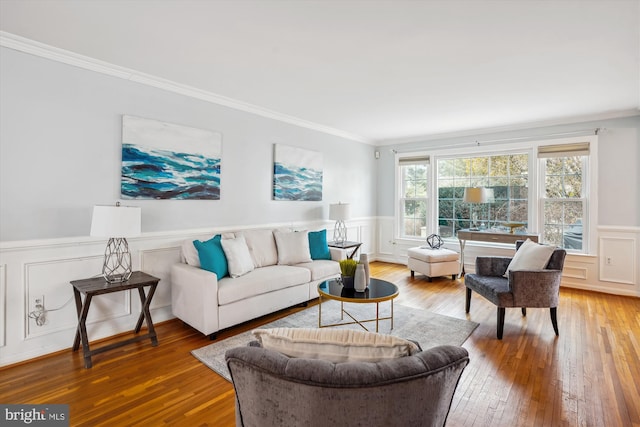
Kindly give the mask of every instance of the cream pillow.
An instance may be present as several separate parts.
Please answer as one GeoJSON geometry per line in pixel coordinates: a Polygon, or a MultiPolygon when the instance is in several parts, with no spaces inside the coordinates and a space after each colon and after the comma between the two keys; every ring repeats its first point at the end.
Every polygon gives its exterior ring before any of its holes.
{"type": "Polygon", "coordinates": [[[278,253],[272,230],[258,229],[256,230],[249,230],[242,232],[253,260],[255,268],[273,265],[277,264],[278,258],[278,253]]]}
{"type": "Polygon", "coordinates": [[[239,277],[254,270],[254,264],[244,237],[239,235],[238,237],[231,239],[222,239],[221,244],[227,260],[229,273],[232,278],[239,277]]]}
{"type": "Polygon", "coordinates": [[[278,252],[278,264],[283,265],[291,265],[308,262],[312,262],[311,258],[308,237],[308,231],[284,232],[277,230],[273,232],[274,235],[278,252]]]}
{"type": "Polygon", "coordinates": [[[201,266],[198,252],[193,243],[193,239],[189,239],[184,241],[181,247],[182,251],[182,255],[186,263],[189,265],[200,268],[201,266]]]}
{"type": "Polygon", "coordinates": [[[504,277],[509,277],[509,271],[528,270],[537,270],[544,269],[556,247],[538,244],[533,242],[529,239],[527,239],[516,252],[505,272],[504,277]]]}
{"type": "Polygon", "coordinates": [[[357,330],[325,328],[275,328],[271,329],[258,329],[251,331],[264,348],[282,353],[290,357],[322,359],[336,363],[351,361],[368,362],[375,362],[412,355],[420,351],[419,347],[413,342],[389,335],[357,330]]]}

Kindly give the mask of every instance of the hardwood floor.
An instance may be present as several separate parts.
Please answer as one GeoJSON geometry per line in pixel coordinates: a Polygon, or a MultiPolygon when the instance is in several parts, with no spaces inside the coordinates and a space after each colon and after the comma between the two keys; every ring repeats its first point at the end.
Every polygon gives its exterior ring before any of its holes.
{"type": "MultiPolygon", "coordinates": [[[[412,280],[405,266],[372,262],[372,275],[397,283],[401,291],[396,303],[479,322],[479,326],[463,345],[470,352],[470,363],[463,374],[454,397],[447,426],[640,426],[640,299],[562,288],[558,317],[560,336],[555,337],[547,309],[529,309],[524,319],[519,309],[507,309],[503,341],[496,340],[496,307],[474,294],[469,315],[464,312],[464,286],[461,280],[437,279],[430,283],[420,274],[412,280]]],[[[190,351],[208,344],[210,340],[179,321],[173,320],[157,325],[160,346],[153,348],[146,341],[94,356],[92,369],[84,369],[81,353],[68,350],[17,365],[0,369],[0,403],[66,403],[70,405],[70,417],[72,426],[120,426],[129,425],[152,426],[235,426],[233,386],[190,355],[190,351]]],[[[302,309],[292,308],[219,333],[219,340],[302,309]]]]}

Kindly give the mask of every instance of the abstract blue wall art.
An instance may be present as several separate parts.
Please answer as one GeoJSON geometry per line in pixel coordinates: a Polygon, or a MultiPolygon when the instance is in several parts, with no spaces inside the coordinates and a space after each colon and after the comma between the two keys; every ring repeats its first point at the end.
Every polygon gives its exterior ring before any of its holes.
{"type": "Polygon", "coordinates": [[[295,147],[278,144],[274,144],[274,175],[273,196],[274,200],[318,201],[322,201],[323,163],[323,158],[322,153],[295,147]]]}
{"type": "Polygon", "coordinates": [[[123,130],[121,188],[122,197],[126,199],[181,199],[220,200],[220,190],[222,135],[217,132],[199,129],[131,116],[123,115],[123,130]]]}

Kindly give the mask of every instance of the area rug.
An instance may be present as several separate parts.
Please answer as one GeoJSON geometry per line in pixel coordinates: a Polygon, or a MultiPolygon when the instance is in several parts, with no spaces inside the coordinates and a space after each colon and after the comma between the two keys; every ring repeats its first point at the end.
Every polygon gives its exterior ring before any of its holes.
{"type": "MultiPolygon", "coordinates": [[[[424,350],[439,345],[461,345],[476,328],[478,323],[437,314],[428,311],[401,305],[394,304],[394,328],[390,329],[390,320],[380,320],[379,332],[417,341],[424,350]]],[[[254,337],[250,330],[237,335],[211,344],[191,352],[198,360],[231,382],[224,357],[226,351],[231,348],[247,345],[254,337]]],[[[314,306],[261,326],[260,328],[292,327],[299,328],[314,328],[318,326],[318,306],[314,306]]],[[[323,324],[340,323],[340,303],[336,301],[324,301],[322,307],[322,314],[323,324]]],[[[375,318],[375,304],[345,304],[345,309],[357,319],[368,319],[375,318]]],[[[383,302],[380,306],[380,317],[387,317],[390,312],[390,304],[383,302]]],[[[361,329],[358,324],[339,326],[340,328],[361,329]]],[[[375,331],[375,322],[365,323],[369,330],[375,331]]],[[[350,319],[345,315],[345,321],[350,319]]]]}

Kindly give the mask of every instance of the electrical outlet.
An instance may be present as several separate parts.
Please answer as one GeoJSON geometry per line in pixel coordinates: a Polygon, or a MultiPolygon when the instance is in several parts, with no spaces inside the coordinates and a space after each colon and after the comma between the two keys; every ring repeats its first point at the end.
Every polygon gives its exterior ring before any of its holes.
{"type": "Polygon", "coordinates": [[[612,265],[612,258],[610,257],[606,257],[606,265],[612,265]]]}
{"type": "Polygon", "coordinates": [[[37,312],[42,311],[45,309],[44,300],[44,295],[37,295],[31,297],[30,302],[29,312],[37,312]]]}

